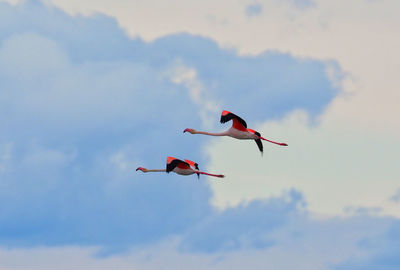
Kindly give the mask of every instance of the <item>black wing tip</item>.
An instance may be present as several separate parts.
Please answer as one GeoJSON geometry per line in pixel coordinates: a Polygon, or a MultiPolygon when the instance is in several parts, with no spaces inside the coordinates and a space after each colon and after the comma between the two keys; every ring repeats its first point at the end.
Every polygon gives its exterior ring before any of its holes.
{"type": "Polygon", "coordinates": [[[238,117],[232,113],[227,113],[229,114],[221,115],[220,123],[224,123],[228,122],[233,119],[238,117]]]}
{"type": "Polygon", "coordinates": [[[230,120],[226,120],[228,119],[224,116],[221,116],[220,123],[222,123],[222,124],[227,122],[230,120]]]}
{"type": "MultiPolygon", "coordinates": [[[[196,164],[195,162],[194,166],[199,172],[199,167],[197,162],[196,164]]],[[[198,180],[200,178],[200,174],[198,173],[196,173],[198,177],[198,180]]]]}
{"type": "Polygon", "coordinates": [[[263,145],[261,139],[255,139],[255,141],[261,153],[262,155],[263,153],[263,145]]]}
{"type": "Polygon", "coordinates": [[[166,165],[166,172],[168,173],[172,171],[173,171],[173,169],[177,166],[177,162],[176,162],[177,160],[176,159],[172,161],[166,165]]]}

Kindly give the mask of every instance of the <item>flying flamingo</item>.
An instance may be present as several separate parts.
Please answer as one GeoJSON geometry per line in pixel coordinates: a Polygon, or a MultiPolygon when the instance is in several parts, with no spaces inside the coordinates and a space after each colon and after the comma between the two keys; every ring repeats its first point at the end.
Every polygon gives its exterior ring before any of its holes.
{"type": "Polygon", "coordinates": [[[200,171],[198,167],[198,164],[190,160],[187,160],[183,161],[173,157],[168,157],[167,160],[166,169],[148,169],[141,167],[137,167],[136,171],[140,170],[145,173],[150,172],[166,172],[168,173],[172,171],[178,174],[183,175],[191,175],[195,173],[196,173],[199,178],[200,174],[222,178],[226,176],[222,175],[212,174],[200,171]]]}
{"type": "Polygon", "coordinates": [[[224,110],[221,115],[220,123],[225,123],[232,120],[232,127],[226,131],[219,133],[213,133],[198,131],[193,129],[187,128],[182,132],[188,132],[192,134],[200,134],[214,136],[229,136],[234,138],[243,140],[248,139],[254,139],[261,153],[263,153],[263,147],[262,140],[279,145],[284,146],[288,145],[285,143],[281,143],[269,140],[262,137],[260,133],[254,130],[247,128],[246,122],[240,117],[228,111],[224,110]]]}

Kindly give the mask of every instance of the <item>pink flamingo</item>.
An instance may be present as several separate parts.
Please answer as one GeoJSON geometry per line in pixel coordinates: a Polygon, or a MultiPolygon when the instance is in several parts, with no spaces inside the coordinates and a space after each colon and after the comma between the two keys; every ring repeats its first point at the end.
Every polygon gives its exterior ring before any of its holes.
{"type": "Polygon", "coordinates": [[[173,157],[168,157],[167,160],[166,169],[148,169],[141,167],[137,167],[136,171],[140,170],[145,173],[150,172],[166,172],[168,173],[172,171],[180,175],[191,175],[195,173],[196,173],[199,178],[200,174],[221,178],[225,177],[224,175],[218,174],[212,174],[200,171],[197,163],[194,162],[190,160],[187,160],[183,161],[173,157]]]}
{"type": "Polygon", "coordinates": [[[192,134],[200,134],[214,136],[229,136],[234,138],[243,140],[250,139],[254,139],[261,153],[263,153],[263,147],[262,140],[279,145],[284,146],[288,145],[285,143],[281,143],[266,139],[262,137],[260,133],[252,129],[247,128],[246,122],[240,117],[228,111],[224,110],[221,115],[220,123],[225,123],[232,120],[232,126],[226,131],[218,133],[214,133],[198,131],[193,129],[187,128],[182,132],[188,132],[192,134]]]}

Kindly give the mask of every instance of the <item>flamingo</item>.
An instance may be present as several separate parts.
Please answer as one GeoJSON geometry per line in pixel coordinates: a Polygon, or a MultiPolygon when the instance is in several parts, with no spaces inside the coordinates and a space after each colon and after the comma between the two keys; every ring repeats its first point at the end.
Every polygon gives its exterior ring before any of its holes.
{"type": "Polygon", "coordinates": [[[254,139],[262,155],[263,151],[263,147],[262,140],[279,145],[284,146],[288,145],[285,143],[281,143],[266,139],[262,137],[260,133],[252,129],[247,128],[246,122],[240,117],[228,111],[222,111],[220,122],[225,123],[232,120],[232,126],[226,131],[218,133],[213,133],[207,132],[197,131],[193,129],[187,128],[182,133],[188,132],[192,134],[200,134],[214,136],[229,136],[238,139],[246,140],[247,139],[254,139]]]}
{"type": "Polygon", "coordinates": [[[148,169],[141,167],[139,167],[135,170],[137,171],[139,170],[145,173],[150,172],[166,172],[168,173],[172,171],[178,174],[183,175],[191,175],[195,173],[197,174],[197,175],[199,179],[200,174],[216,177],[221,178],[225,177],[224,175],[218,174],[212,174],[200,171],[198,165],[198,164],[193,161],[189,160],[185,160],[183,161],[179,159],[172,157],[168,157],[167,160],[166,169],[148,169]]]}

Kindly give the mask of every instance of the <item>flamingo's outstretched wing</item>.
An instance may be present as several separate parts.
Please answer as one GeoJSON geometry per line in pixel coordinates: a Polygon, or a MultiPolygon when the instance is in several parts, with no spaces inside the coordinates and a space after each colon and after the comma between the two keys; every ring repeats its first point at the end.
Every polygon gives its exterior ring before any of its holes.
{"type": "Polygon", "coordinates": [[[239,130],[246,131],[247,129],[247,123],[240,117],[228,111],[224,110],[221,115],[220,123],[225,123],[231,120],[233,121],[232,126],[233,127],[239,130]]]}
{"type": "Polygon", "coordinates": [[[167,160],[166,168],[166,172],[169,173],[169,172],[174,170],[177,167],[183,169],[189,169],[190,167],[190,165],[186,162],[173,157],[168,157],[167,160]]]}

